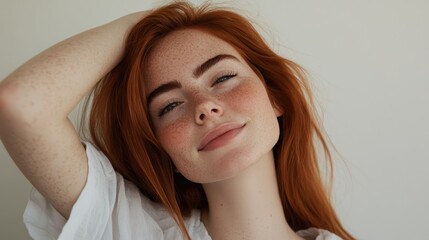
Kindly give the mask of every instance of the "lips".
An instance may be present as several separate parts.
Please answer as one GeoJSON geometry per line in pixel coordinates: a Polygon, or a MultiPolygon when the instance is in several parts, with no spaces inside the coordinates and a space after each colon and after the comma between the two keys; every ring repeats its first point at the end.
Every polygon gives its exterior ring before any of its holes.
{"type": "Polygon", "coordinates": [[[245,124],[241,123],[233,122],[232,123],[228,123],[222,124],[208,132],[203,138],[198,148],[198,151],[201,151],[205,149],[210,143],[215,141],[223,136],[230,135],[236,132],[238,133],[238,129],[239,131],[245,124]]]}

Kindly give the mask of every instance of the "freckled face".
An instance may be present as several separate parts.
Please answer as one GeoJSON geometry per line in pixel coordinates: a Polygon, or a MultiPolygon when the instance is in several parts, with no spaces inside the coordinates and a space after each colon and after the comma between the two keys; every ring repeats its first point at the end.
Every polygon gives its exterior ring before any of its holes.
{"type": "Polygon", "coordinates": [[[279,136],[279,128],[276,117],[280,114],[271,104],[265,89],[261,81],[240,55],[232,46],[220,39],[207,33],[197,30],[187,29],[174,32],[162,39],[150,53],[148,64],[145,68],[146,91],[148,95],[160,86],[165,85],[169,86],[153,96],[149,104],[150,116],[154,124],[154,133],[162,146],[172,159],[176,167],[182,175],[191,181],[199,183],[210,183],[234,177],[253,163],[270,153],[279,136]],[[223,143],[213,149],[198,149],[207,133],[225,123],[230,124],[246,124],[231,138],[223,139],[223,143]],[[219,55],[218,61],[195,76],[194,71],[203,63],[219,55]]]}

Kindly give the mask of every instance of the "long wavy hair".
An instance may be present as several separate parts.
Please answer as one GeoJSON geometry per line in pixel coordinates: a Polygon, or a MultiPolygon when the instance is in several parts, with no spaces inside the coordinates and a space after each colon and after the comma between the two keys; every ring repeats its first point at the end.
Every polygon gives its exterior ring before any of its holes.
{"type": "MultiPolygon", "coordinates": [[[[345,239],[353,239],[340,222],[330,202],[330,184],[324,184],[316,152],[317,142],[320,142],[325,154],[326,166],[329,171],[328,178],[332,181],[332,159],[328,144],[328,138],[324,136],[314,103],[311,89],[304,70],[297,64],[276,54],[268,46],[249,21],[244,17],[230,10],[206,4],[199,7],[195,7],[185,2],[175,2],[154,10],[131,29],[127,38],[124,56],[120,63],[103,78],[97,84],[86,98],[83,112],[86,113],[91,95],[92,105],[89,117],[89,131],[94,145],[106,155],[115,169],[126,179],[134,183],[144,195],[153,201],[161,203],[170,213],[182,231],[185,237],[190,238],[183,220],[189,216],[192,209],[208,209],[206,196],[201,185],[188,180],[181,175],[174,173],[174,166],[170,158],[160,145],[153,132],[148,110],[145,88],[144,72],[150,51],[160,40],[173,31],[192,28],[207,32],[227,42],[237,50],[263,82],[271,102],[285,113],[278,119],[281,135],[273,150],[280,195],[286,219],[291,228],[295,231],[311,227],[322,228],[330,231],[345,239]]],[[[85,113],[81,119],[80,127],[87,121],[85,113]]],[[[87,140],[85,132],[80,128],[81,135],[87,140]]]]}

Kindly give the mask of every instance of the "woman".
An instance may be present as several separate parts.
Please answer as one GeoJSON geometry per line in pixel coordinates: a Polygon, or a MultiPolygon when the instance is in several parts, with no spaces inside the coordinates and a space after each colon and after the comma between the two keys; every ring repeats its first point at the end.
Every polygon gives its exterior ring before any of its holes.
{"type": "Polygon", "coordinates": [[[70,38],[41,53],[8,76],[0,85],[2,140],[17,165],[37,190],[33,190],[23,218],[31,236],[37,239],[57,237],[61,239],[176,239],[180,238],[205,239],[353,239],[337,218],[321,181],[314,139],[321,142],[329,162],[330,152],[315,118],[310,89],[300,66],[273,53],[246,19],[230,11],[203,6],[197,9],[187,3],[174,3],[149,12],[135,13],[70,38]],[[93,102],[89,122],[92,144],[88,139],[82,142],[66,116],[92,88],[93,102]]]}

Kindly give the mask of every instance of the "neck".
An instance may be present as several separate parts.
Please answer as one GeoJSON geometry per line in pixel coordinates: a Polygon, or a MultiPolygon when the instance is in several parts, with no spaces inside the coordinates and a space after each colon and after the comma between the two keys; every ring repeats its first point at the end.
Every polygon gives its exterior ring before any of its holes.
{"type": "Polygon", "coordinates": [[[273,154],[270,152],[238,175],[232,178],[214,183],[204,184],[203,187],[207,197],[209,206],[209,211],[203,211],[201,217],[204,224],[212,238],[217,240],[222,239],[298,239],[298,237],[289,226],[286,221],[281,201],[278,190],[273,154]]]}

